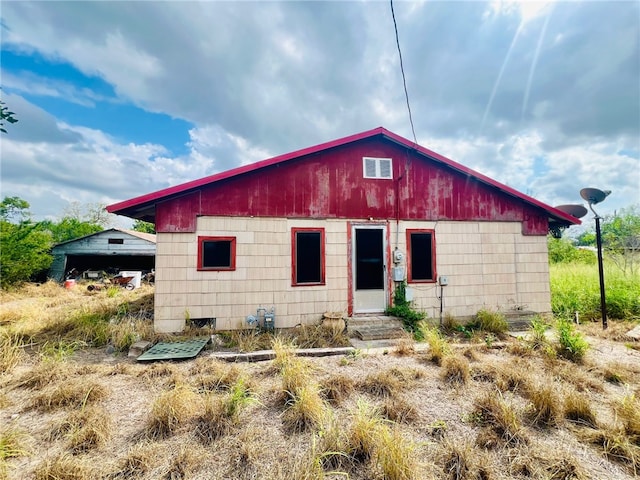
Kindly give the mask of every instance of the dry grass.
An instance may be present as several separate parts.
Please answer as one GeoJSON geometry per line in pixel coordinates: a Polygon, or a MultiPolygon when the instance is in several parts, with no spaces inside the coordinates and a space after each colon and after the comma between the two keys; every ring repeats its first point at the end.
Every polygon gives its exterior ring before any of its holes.
{"type": "Polygon", "coordinates": [[[99,474],[96,470],[95,465],[91,465],[85,460],[81,458],[72,456],[68,454],[63,454],[58,456],[46,458],[35,470],[35,480],[92,480],[99,474]]]}
{"type": "Polygon", "coordinates": [[[33,397],[29,407],[47,412],[61,407],[82,408],[86,405],[90,405],[106,398],[108,394],[107,389],[102,385],[92,381],[83,381],[80,379],[74,379],[70,381],[61,382],[45,389],[33,397]]]}
{"type": "Polygon", "coordinates": [[[430,359],[434,364],[440,365],[444,357],[450,353],[450,347],[447,341],[437,329],[433,328],[429,328],[424,331],[425,340],[429,346],[429,353],[430,359]]]}
{"type": "Polygon", "coordinates": [[[45,358],[32,368],[19,377],[17,382],[19,386],[32,389],[41,389],[46,386],[68,380],[72,377],[77,374],[77,367],[74,363],[52,360],[54,359],[45,358]]]}
{"type": "Polygon", "coordinates": [[[145,432],[147,437],[151,439],[162,439],[174,434],[180,426],[184,424],[197,412],[201,405],[200,398],[190,388],[185,385],[179,385],[174,388],[166,392],[162,392],[155,400],[152,405],[151,411],[148,417],[145,432]]]}
{"type": "Polygon", "coordinates": [[[16,335],[8,333],[4,331],[0,331],[0,374],[4,375],[10,373],[14,368],[24,357],[24,353],[22,348],[23,342],[21,338],[16,335]]]}
{"type": "Polygon", "coordinates": [[[480,423],[485,426],[490,427],[507,446],[515,446],[529,443],[520,420],[520,416],[512,402],[505,398],[501,392],[497,391],[491,391],[476,399],[474,403],[475,407],[474,414],[480,419],[480,423]]]}
{"type": "Polygon", "coordinates": [[[607,458],[628,466],[635,477],[640,471],[640,447],[630,441],[629,437],[622,429],[606,426],[596,429],[584,429],[579,432],[580,438],[584,441],[599,447],[607,458]]]}
{"type": "Polygon", "coordinates": [[[382,405],[380,410],[382,415],[389,420],[398,423],[405,423],[409,424],[415,422],[419,417],[418,410],[415,405],[399,397],[395,397],[391,398],[388,398],[382,405]]]}
{"type": "Polygon", "coordinates": [[[564,411],[564,405],[563,400],[558,393],[558,387],[550,381],[536,384],[529,388],[527,395],[530,402],[528,414],[533,424],[538,426],[551,427],[557,427],[563,417],[564,411]]]}
{"type": "Polygon", "coordinates": [[[636,445],[640,446],[640,400],[633,394],[628,394],[619,401],[614,404],[614,407],[619,420],[623,425],[625,432],[636,445]]]}
{"type": "Polygon", "coordinates": [[[463,385],[468,382],[470,375],[470,368],[467,359],[459,355],[451,355],[444,358],[442,362],[442,369],[440,373],[441,378],[447,383],[455,385],[463,385]]]}
{"type": "Polygon", "coordinates": [[[474,480],[479,478],[478,472],[480,464],[480,459],[477,451],[472,443],[462,440],[455,440],[451,438],[447,438],[440,444],[439,453],[439,461],[442,465],[442,467],[447,479],[456,480],[474,480]]]}
{"type": "Polygon", "coordinates": [[[26,445],[27,441],[27,437],[25,433],[12,427],[4,427],[0,432],[0,478],[7,478],[7,473],[10,466],[7,460],[12,458],[16,458],[29,455],[29,451],[26,445]]]}
{"type": "Polygon", "coordinates": [[[378,443],[376,450],[376,459],[384,478],[390,480],[409,480],[417,478],[418,468],[415,452],[417,447],[414,442],[404,437],[398,428],[391,428],[385,426],[380,429],[378,443]]]}
{"type": "Polygon", "coordinates": [[[318,427],[322,422],[326,411],[326,406],[320,395],[319,387],[314,383],[310,383],[299,388],[287,403],[287,406],[283,414],[283,422],[288,431],[293,432],[302,432],[312,428],[318,427]]]}
{"type": "Polygon", "coordinates": [[[342,374],[335,374],[323,379],[320,384],[321,396],[334,405],[341,405],[355,390],[355,381],[349,376],[342,374]]]}
{"type": "Polygon", "coordinates": [[[367,461],[374,457],[379,437],[379,431],[383,425],[383,421],[379,409],[361,399],[357,403],[357,407],[348,431],[347,444],[347,451],[350,456],[355,462],[360,463],[367,461]]]}
{"type": "Polygon", "coordinates": [[[172,480],[177,480],[191,478],[194,473],[201,467],[205,460],[206,451],[192,445],[181,445],[178,451],[171,459],[169,466],[163,477],[172,480]]]}
{"type": "Polygon", "coordinates": [[[104,408],[97,406],[91,406],[78,410],[72,411],[68,416],[52,429],[50,436],[52,439],[65,438],[67,442],[67,447],[73,454],[84,453],[105,445],[110,436],[111,430],[111,418],[108,413],[104,408]]]}
{"type": "Polygon", "coordinates": [[[112,478],[131,479],[141,478],[150,470],[156,462],[157,452],[157,445],[146,443],[137,443],[130,448],[125,458],[120,463],[116,472],[111,475],[112,478]]]}
{"type": "Polygon", "coordinates": [[[394,353],[399,356],[409,356],[415,354],[415,340],[410,336],[406,335],[396,341],[395,349],[394,353]]]}
{"type": "Polygon", "coordinates": [[[591,403],[587,396],[574,390],[570,390],[565,396],[564,401],[564,417],[577,424],[593,428],[597,428],[596,415],[591,406],[591,403]]]}
{"type": "Polygon", "coordinates": [[[358,386],[360,390],[375,396],[386,398],[398,394],[403,388],[403,382],[389,369],[368,374],[366,378],[361,381],[358,386]]]}
{"type": "Polygon", "coordinates": [[[294,333],[296,343],[299,348],[316,348],[339,347],[345,347],[350,345],[348,337],[345,334],[343,326],[339,325],[330,325],[323,324],[319,325],[314,325],[304,326],[296,328],[294,333]]]}

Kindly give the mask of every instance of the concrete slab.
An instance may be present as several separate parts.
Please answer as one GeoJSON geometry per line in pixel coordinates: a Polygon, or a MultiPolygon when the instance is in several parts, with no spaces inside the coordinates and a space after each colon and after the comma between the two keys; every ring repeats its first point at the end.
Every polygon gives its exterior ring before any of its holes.
{"type": "Polygon", "coordinates": [[[628,332],[627,332],[626,336],[636,340],[640,340],[640,325],[637,325],[635,328],[628,332]]]}
{"type": "MultiPolygon", "coordinates": [[[[210,357],[229,362],[255,362],[271,360],[275,358],[275,353],[272,349],[259,351],[242,353],[236,352],[216,352],[209,354],[210,357]]],[[[352,347],[338,347],[334,348],[300,349],[295,350],[296,356],[309,357],[320,357],[338,355],[346,355],[356,350],[352,347]]]]}

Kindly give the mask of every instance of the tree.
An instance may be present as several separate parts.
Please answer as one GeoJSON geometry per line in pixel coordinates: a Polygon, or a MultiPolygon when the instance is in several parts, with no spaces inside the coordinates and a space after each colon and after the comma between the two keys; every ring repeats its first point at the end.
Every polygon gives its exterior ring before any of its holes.
{"type": "Polygon", "coordinates": [[[83,204],[76,201],[75,202],[71,202],[63,209],[63,218],[68,218],[75,219],[81,222],[98,225],[105,229],[110,226],[112,222],[112,215],[106,211],[106,205],[98,202],[88,203],[83,204]]]}
{"type": "Polygon", "coordinates": [[[153,223],[147,222],[140,220],[135,220],[135,221],[132,228],[135,232],[136,231],[144,233],[154,234],[156,233],[155,229],[155,225],[153,223]]]}
{"type": "Polygon", "coordinates": [[[40,272],[49,268],[52,258],[49,252],[52,242],[50,232],[41,229],[41,225],[30,221],[29,203],[18,197],[6,197],[0,204],[0,286],[5,289],[14,285],[27,281],[40,272]]]}
{"type": "Polygon", "coordinates": [[[81,221],[75,218],[65,217],[60,221],[56,223],[49,221],[45,221],[41,222],[41,227],[51,232],[53,244],[56,244],[71,240],[85,236],[102,231],[103,227],[97,224],[81,221]]]}
{"type": "Polygon", "coordinates": [[[7,130],[4,128],[5,121],[13,124],[19,121],[14,117],[15,113],[9,110],[5,103],[0,99],[0,132],[7,134],[7,130]]]}
{"type": "Polygon", "coordinates": [[[634,205],[627,208],[621,209],[619,213],[605,217],[602,227],[602,238],[603,246],[608,258],[612,260],[624,273],[634,275],[640,269],[640,205],[634,205]]]}

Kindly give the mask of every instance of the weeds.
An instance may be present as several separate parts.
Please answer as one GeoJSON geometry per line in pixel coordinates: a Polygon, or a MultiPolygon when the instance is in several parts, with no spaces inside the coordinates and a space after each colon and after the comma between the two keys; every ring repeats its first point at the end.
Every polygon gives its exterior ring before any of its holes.
{"type": "Polygon", "coordinates": [[[533,424],[538,426],[553,427],[557,426],[563,416],[564,405],[557,392],[557,386],[550,382],[543,383],[528,389],[527,395],[530,401],[529,411],[529,415],[533,424]]]}
{"type": "Polygon", "coordinates": [[[165,438],[175,433],[177,429],[187,421],[197,410],[199,404],[197,395],[184,385],[178,385],[174,389],[160,394],[153,403],[151,411],[147,421],[146,432],[148,438],[155,439],[165,438]]]}
{"type": "Polygon", "coordinates": [[[334,405],[339,405],[351,395],[355,389],[355,383],[349,376],[338,374],[329,377],[323,380],[320,385],[321,393],[322,397],[324,398],[334,405]]]}
{"type": "Polygon", "coordinates": [[[0,478],[4,478],[6,477],[9,466],[7,459],[20,457],[29,455],[29,452],[25,446],[25,441],[26,437],[24,433],[14,428],[3,428],[0,432],[0,478]]]}
{"type": "Polygon", "coordinates": [[[301,432],[320,425],[325,414],[325,405],[320,396],[319,389],[315,383],[310,383],[299,388],[291,397],[287,404],[287,407],[283,415],[283,421],[288,430],[294,432],[301,432]]]}
{"type": "Polygon", "coordinates": [[[412,423],[418,419],[418,409],[412,404],[398,397],[394,397],[386,400],[382,405],[380,411],[382,415],[389,420],[398,423],[404,423],[408,424],[412,423]]]}
{"type": "Polygon", "coordinates": [[[409,480],[415,478],[417,473],[417,465],[415,453],[416,445],[402,436],[398,428],[390,428],[386,425],[380,430],[376,454],[376,458],[383,474],[383,478],[390,480],[409,480]]]}
{"type": "Polygon", "coordinates": [[[101,385],[94,382],[87,382],[79,380],[74,381],[62,382],[48,388],[33,397],[30,406],[45,412],[61,407],[81,408],[87,405],[92,404],[107,397],[107,390],[101,385]]]}
{"type": "Polygon", "coordinates": [[[24,356],[24,353],[22,349],[22,342],[19,336],[3,331],[0,334],[0,374],[7,374],[11,372],[17,364],[21,361],[24,356]]]}
{"type": "Polygon", "coordinates": [[[476,320],[479,326],[482,331],[497,334],[502,334],[508,330],[508,324],[504,316],[501,312],[486,310],[488,309],[482,309],[476,313],[476,320]]]}
{"type": "Polygon", "coordinates": [[[437,329],[433,328],[430,328],[425,331],[425,340],[429,346],[429,352],[431,361],[438,365],[440,365],[444,357],[450,353],[450,348],[447,341],[437,329]]]}
{"type": "Polygon", "coordinates": [[[557,324],[558,336],[558,340],[559,344],[557,348],[558,354],[563,357],[574,362],[579,363],[582,361],[589,347],[589,345],[580,332],[576,332],[574,325],[570,320],[560,319],[557,324]]]}
{"type": "Polygon", "coordinates": [[[68,454],[63,454],[56,457],[46,459],[35,469],[35,480],[89,480],[95,478],[97,473],[95,469],[90,466],[86,461],[80,458],[74,457],[68,454]]]}
{"type": "Polygon", "coordinates": [[[525,434],[518,415],[512,402],[507,401],[499,391],[492,391],[480,397],[475,402],[475,410],[473,413],[482,425],[490,427],[500,438],[507,446],[514,446],[529,443],[525,434]]]}
{"type": "Polygon", "coordinates": [[[155,462],[157,447],[156,445],[144,443],[139,443],[133,445],[129,450],[125,458],[121,462],[119,471],[112,475],[115,478],[133,479],[140,478],[150,470],[155,462]]]}
{"type": "Polygon", "coordinates": [[[538,349],[542,348],[548,344],[548,341],[546,336],[546,332],[549,327],[549,325],[545,322],[543,318],[537,315],[531,320],[529,329],[530,341],[531,345],[534,349],[538,349]]]}
{"type": "Polygon", "coordinates": [[[584,395],[576,391],[572,390],[564,397],[564,417],[577,424],[593,428],[597,428],[596,416],[591,406],[589,399],[584,395]]]}
{"type": "Polygon", "coordinates": [[[470,376],[469,362],[463,357],[459,355],[448,355],[442,362],[442,369],[440,373],[441,378],[447,383],[455,385],[463,385],[467,383],[470,376]]]}

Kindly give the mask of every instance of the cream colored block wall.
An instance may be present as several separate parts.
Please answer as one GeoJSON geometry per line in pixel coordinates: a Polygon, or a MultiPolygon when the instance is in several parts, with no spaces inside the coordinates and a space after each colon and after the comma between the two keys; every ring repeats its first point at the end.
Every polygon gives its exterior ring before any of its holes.
{"type": "MultiPolygon", "coordinates": [[[[155,308],[155,329],[160,332],[174,332],[183,330],[186,317],[216,317],[219,330],[243,328],[247,314],[255,314],[257,307],[276,308],[276,327],[283,328],[319,321],[324,311],[346,311],[348,306],[348,219],[315,220],[306,219],[199,217],[196,233],[159,233],[157,237],[155,308]],[[325,286],[291,286],[291,230],[295,227],[321,227],[325,229],[325,286]],[[236,236],[236,271],[197,271],[197,236],[236,236]]],[[[406,254],[406,229],[434,229],[436,238],[436,273],[449,277],[449,285],[444,288],[444,311],[458,317],[469,317],[482,308],[499,309],[503,311],[518,308],[542,312],[550,312],[550,296],[546,236],[522,236],[520,222],[406,222],[399,222],[397,247],[406,254]]],[[[439,317],[439,287],[434,283],[412,283],[415,306],[433,318],[439,317]]],[[[391,250],[396,247],[396,222],[389,222],[391,250]]]]}
{"type": "MultiPolygon", "coordinates": [[[[435,229],[437,274],[448,277],[449,285],[443,288],[444,312],[457,317],[470,317],[483,308],[497,309],[505,312],[516,309],[524,309],[545,313],[551,310],[546,236],[525,236],[521,234],[521,224],[517,222],[399,222],[398,248],[406,253],[406,229],[435,229]]],[[[440,287],[433,283],[410,283],[414,296],[414,305],[432,318],[439,318],[440,303],[436,295],[440,296],[440,287]]],[[[391,228],[392,249],[395,248],[396,226],[393,222],[391,228]]]]}
{"type": "Polygon", "coordinates": [[[159,233],[157,239],[159,247],[157,259],[155,327],[157,331],[166,332],[182,331],[186,317],[216,317],[216,327],[221,330],[243,328],[247,315],[256,313],[257,307],[276,308],[276,327],[281,328],[293,327],[298,324],[319,322],[324,311],[346,311],[348,298],[347,257],[347,228],[345,220],[324,220],[260,218],[198,217],[196,233],[182,234],[159,233]],[[325,229],[325,286],[291,286],[291,228],[320,227],[325,229]],[[236,271],[197,271],[197,240],[198,236],[236,236],[236,271]]]}

